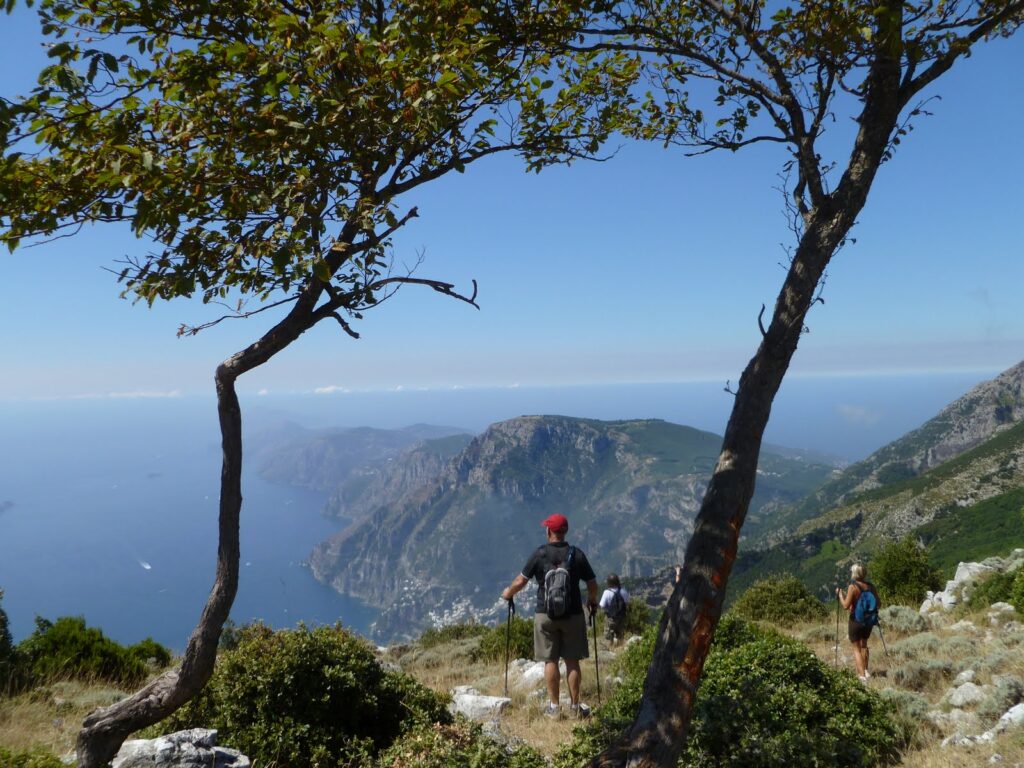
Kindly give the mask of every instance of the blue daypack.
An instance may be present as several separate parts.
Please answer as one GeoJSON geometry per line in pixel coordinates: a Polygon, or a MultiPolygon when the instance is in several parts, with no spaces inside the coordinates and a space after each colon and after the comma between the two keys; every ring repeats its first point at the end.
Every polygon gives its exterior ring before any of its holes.
{"type": "MultiPolygon", "coordinates": [[[[879,601],[873,585],[869,582],[864,582],[868,588],[866,590],[857,585],[861,591],[854,609],[853,618],[860,624],[864,626],[871,627],[876,626],[879,622],[878,611],[879,613],[879,601]]],[[[855,581],[850,583],[855,586],[855,581]]]]}

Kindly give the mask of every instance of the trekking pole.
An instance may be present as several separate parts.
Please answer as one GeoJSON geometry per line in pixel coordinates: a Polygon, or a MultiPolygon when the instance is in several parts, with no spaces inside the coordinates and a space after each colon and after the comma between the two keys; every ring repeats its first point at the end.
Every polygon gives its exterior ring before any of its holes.
{"type": "Polygon", "coordinates": [[[837,593],[836,600],[836,621],[835,644],[835,666],[838,670],[839,662],[839,634],[840,628],[841,606],[838,595],[837,593]]]}
{"type": "Polygon", "coordinates": [[[883,633],[880,621],[877,625],[883,648],[887,662],[891,663],[891,658],[888,651],[884,638],[884,633],[883,633]]]}
{"type": "Polygon", "coordinates": [[[598,703],[600,706],[601,700],[601,694],[599,668],[598,653],[597,626],[595,615],[595,611],[590,611],[590,622],[593,628],[595,655],[595,675],[597,686],[597,691],[598,703]]]}
{"type": "Polygon", "coordinates": [[[504,681],[504,696],[508,698],[508,673],[509,665],[510,643],[511,621],[515,611],[514,598],[509,598],[508,605],[506,636],[505,670],[504,681]]]}

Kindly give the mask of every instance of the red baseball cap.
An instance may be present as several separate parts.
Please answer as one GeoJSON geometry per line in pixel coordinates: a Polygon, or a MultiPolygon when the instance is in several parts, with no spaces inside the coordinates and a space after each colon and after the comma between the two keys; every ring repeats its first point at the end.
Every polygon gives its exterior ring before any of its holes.
{"type": "Polygon", "coordinates": [[[542,526],[554,531],[567,531],[569,526],[567,518],[564,515],[557,513],[551,515],[542,522],[542,526]]]}

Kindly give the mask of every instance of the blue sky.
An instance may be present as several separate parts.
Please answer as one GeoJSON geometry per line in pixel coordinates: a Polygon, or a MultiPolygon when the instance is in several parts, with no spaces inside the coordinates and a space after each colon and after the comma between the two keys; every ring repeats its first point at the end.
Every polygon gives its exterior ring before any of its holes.
{"type": "MultiPolygon", "coordinates": [[[[789,241],[775,175],[785,158],[775,147],[693,158],[652,145],[627,144],[610,160],[527,175],[513,156],[482,162],[403,201],[403,207],[419,206],[420,214],[397,239],[397,261],[411,262],[424,251],[421,275],[480,285],[480,311],[428,292],[407,289],[359,322],[361,341],[353,341],[333,327],[319,327],[238,384],[241,391],[255,393],[678,381],[735,379],[758,342],[757,315],[762,302],[771,307],[783,276],[781,244],[789,241]]],[[[854,235],[858,241],[839,254],[829,271],[824,305],[814,308],[791,375],[827,376],[946,371],[996,372],[1024,358],[1024,321],[1019,295],[1024,284],[1024,156],[1018,148],[1024,119],[1024,34],[981,46],[928,93],[942,95],[879,176],[854,235]]],[[[1,255],[4,279],[0,284],[0,357],[4,362],[0,398],[8,400],[149,393],[210,393],[215,364],[260,335],[273,320],[272,313],[245,321],[230,321],[188,340],[174,337],[178,323],[196,324],[214,316],[211,308],[183,300],[150,308],[119,299],[116,279],[102,268],[145,247],[124,231],[104,226],[69,239],[1,255]]],[[[0,94],[27,91],[45,60],[33,13],[24,9],[0,18],[0,94]]]]}

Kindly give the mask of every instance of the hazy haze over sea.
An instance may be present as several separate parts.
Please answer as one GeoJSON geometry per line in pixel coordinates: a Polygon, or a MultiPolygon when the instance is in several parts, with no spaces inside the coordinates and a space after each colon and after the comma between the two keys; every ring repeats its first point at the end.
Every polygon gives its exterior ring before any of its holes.
{"type": "MultiPolygon", "coordinates": [[[[178,650],[183,648],[213,581],[220,454],[213,398],[181,397],[0,402],[0,586],[16,640],[32,632],[33,616],[81,615],[121,642],[135,642],[148,635],[178,650]]],[[[283,418],[308,426],[371,426],[391,428],[417,423],[447,424],[478,432],[492,422],[524,414],[557,414],[605,419],[658,418],[722,433],[732,399],[721,382],[706,383],[442,390],[249,397],[242,402],[247,435],[283,418]]],[[[241,583],[232,618],[239,623],[261,618],[274,626],[337,621],[362,631],[372,619],[373,611],[318,584],[301,564],[315,544],[341,525],[320,515],[324,495],[267,483],[248,465],[244,485],[241,583]]],[[[777,400],[765,440],[786,447],[824,452],[848,460],[859,459],[925,421],[991,373],[788,379],[777,400]]]]}

